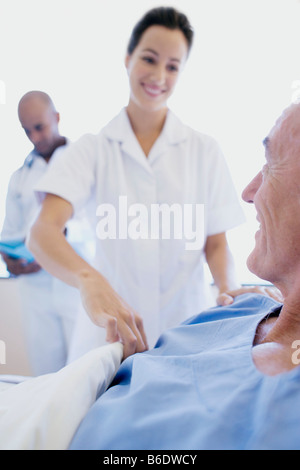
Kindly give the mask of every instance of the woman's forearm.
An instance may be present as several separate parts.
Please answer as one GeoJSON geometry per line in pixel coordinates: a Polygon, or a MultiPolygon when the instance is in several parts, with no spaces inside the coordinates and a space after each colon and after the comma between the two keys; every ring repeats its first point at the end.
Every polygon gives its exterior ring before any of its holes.
{"type": "Polygon", "coordinates": [[[98,273],[82,258],[77,253],[68,242],[63,232],[57,227],[49,224],[39,219],[32,227],[26,242],[27,246],[34,256],[37,262],[48,272],[71,286],[80,288],[80,277],[90,272],[94,274],[98,273]]]}
{"type": "Polygon", "coordinates": [[[112,287],[103,275],[87,263],[84,259],[80,257],[67,241],[64,235],[65,224],[72,215],[72,206],[66,201],[53,195],[47,195],[38,218],[31,229],[27,241],[27,246],[41,266],[51,274],[69,285],[79,289],[82,303],[91,320],[97,325],[106,329],[107,334],[106,338],[108,342],[121,341],[124,345],[124,358],[136,352],[142,352],[148,347],[141,317],[128,305],[124,301],[112,287]]]}
{"type": "Polygon", "coordinates": [[[206,259],[215,284],[219,290],[219,292],[225,292],[239,287],[236,277],[236,272],[233,257],[227,243],[225,234],[221,234],[209,237],[208,237],[205,250],[206,259]]]}

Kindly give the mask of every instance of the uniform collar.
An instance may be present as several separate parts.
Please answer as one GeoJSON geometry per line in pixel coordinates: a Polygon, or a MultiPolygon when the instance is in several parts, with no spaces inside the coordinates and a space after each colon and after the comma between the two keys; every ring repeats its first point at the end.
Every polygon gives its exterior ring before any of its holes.
{"type": "MultiPolygon", "coordinates": [[[[131,126],[130,121],[125,108],[124,107],[121,111],[104,129],[106,136],[113,140],[120,142],[126,142],[130,138],[135,137],[134,133],[131,126]]],[[[159,139],[162,139],[171,145],[174,145],[179,143],[187,138],[187,129],[172,111],[168,110],[165,124],[159,139]]]]}
{"type": "MultiPolygon", "coordinates": [[[[34,161],[38,159],[40,161],[45,161],[42,156],[33,149],[28,155],[25,159],[24,164],[24,166],[26,166],[30,168],[33,165],[34,161]]],[[[57,148],[53,153],[51,157],[51,158],[60,150],[67,147],[70,143],[69,139],[66,138],[66,144],[57,148]]]]}
{"type": "Polygon", "coordinates": [[[34,150],[32,150],[26,158],[24,162],[24,166],[28,167],[29,169],[33,164],[35,159],[41,156],[34,150]]]}
{"type": "Polygon", "coordinates": [[[164,136],[170,145],[175,145],[181,143],[187,139],[187,128],[175,114],[170,110],[168,110],[167,118],[161,135],[164,136]]]}
{"type": "Polygon", "coordinates": [[[123,151],[132,158],[149,173],[152,174],[152,165],[155,160],[166,151],[170,145],[175,145],[183,141],[187,138],[187,129],[173,113],[169,109],[164,127],[159,137],[150,152],[148,158],[146,158],[138,141],[132,129],[130,121],[125,108],[124,107],[121,111],[103,130],[106,136],[111,140],[120,143],[123,151]]]}

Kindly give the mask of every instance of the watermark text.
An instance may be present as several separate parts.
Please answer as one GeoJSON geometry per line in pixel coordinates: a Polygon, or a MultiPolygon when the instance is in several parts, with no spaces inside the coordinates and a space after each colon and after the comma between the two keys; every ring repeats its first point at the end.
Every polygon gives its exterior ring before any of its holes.
{"type": "Polygon", "coordinates": [[[117,207],[109,203],[100,204],[96,210],[96,214],[100,219],[97,224],[96,229],[96,234],[99,240],[111,239],[154,240],[163,239],[168,240],[173,239],[185,241],[185,250],[200,250],[203,246],[205,238],[205,234],[204,225],[205,221],[204,204],[179,204],[175,203],[170,205],[166,203],[145,205],[141,203],[128,204],[127,196],[119,196],[117,207]]]}
{"type": "Polygon", "coordinates": [[[0,340],[0,365],[5,365],[6,363],[6,345],[4,341],[2,340],[0,340]]]}
{"type": "Polygon", "coordinates": [[[300,103],[300,80],[294,80],[292,83],[291,87],[292,89],[292,97],[291,99],[292,103],[300,103]]]}
{"type": "Polygon", "coordinates": [[[6,86],[4,81],[2,80],[0,80],[0,105],[2,104],[6,104],[6,86]]]}
{"type": "Polygon", "coordinates": [[[184,454],[172,452],[165,453],[161,454],[157,453],[153,454],[148,454],[144,451],[142,455],[134,456],[123,456],[111,454],[105,456],[103,460],[103,465],[122,465],[133,468],[136,466],[139,467],[139,463],[140,464],[151,466],[164,465],[195,465],[197,457],[197,454],[184,454]]]}
{"type": "Polygon", "coordinates": [[[300,340],[295,340],[292,344],[292,349],[295,349],[294,353],[292,355],[292,363],[295,365],[299,365],[300,363],[300,340]]]}

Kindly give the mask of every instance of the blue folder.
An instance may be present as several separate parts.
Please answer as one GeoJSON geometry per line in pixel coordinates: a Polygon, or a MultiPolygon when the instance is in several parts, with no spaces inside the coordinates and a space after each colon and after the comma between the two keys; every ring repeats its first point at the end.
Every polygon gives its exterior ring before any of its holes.
{"type": "Polygon", "coordinates": [[[13,240],[15,241],[10,241],[0,242],[0,253],[3,253],[8,255],[14,258],[20,258],[24,259],[29,263],[34,261],[34,258],[30,251],[28,250],[23,241],[17,240],[13,240]]]}

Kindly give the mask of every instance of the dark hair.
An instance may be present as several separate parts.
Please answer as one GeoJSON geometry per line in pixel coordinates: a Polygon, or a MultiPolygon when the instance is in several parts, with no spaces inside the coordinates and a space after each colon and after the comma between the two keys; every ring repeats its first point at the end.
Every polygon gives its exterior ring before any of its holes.
{"type": "Polygon", "coordinates": [[[173,30],[178,29],[182,31],[188,43],[188,50],[190,51],[192,45],[194,32],[187,17],[182,13],[171,7],[159,7],[151,10],[146,13],[136,25],[133,30],[131,35],[127,49],[127,54],[131,55],[137,46],[145,30],[152,26],[157,25],[166,27],[173,30]]]}

